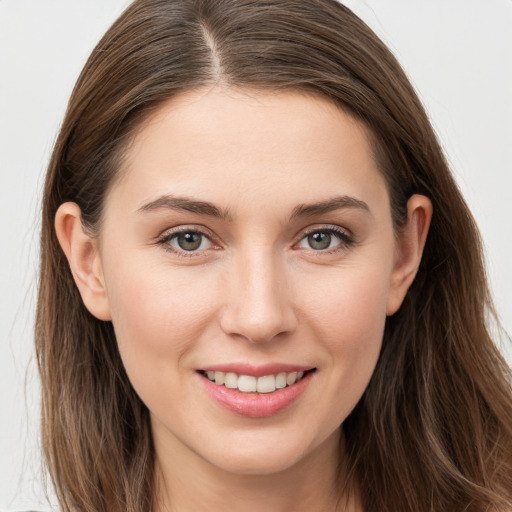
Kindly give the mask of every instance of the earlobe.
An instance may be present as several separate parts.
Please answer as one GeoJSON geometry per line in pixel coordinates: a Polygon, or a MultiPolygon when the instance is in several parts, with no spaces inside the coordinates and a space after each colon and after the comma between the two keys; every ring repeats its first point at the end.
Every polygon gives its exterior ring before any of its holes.
{"type": "Polygon", "coordinates": [[[81,220],[81,211],[76,203],[68,202],[60,206],[55,217],[55,230],[60,245],[68,261],[72,275],[81,295],[83,302],[90,313],[100,320],[111,320],[110,311],[97,240],[84,231],[81,220]]]}
{"type": "Polygon", "coordinates": [[[433,212],[432,203],[426,196],[420,195],[412,195],[408,202],[408,213],[407,224],[400,232],[398,236],[396,255],[394,268],[392,274],[386,312],[388,316],[392,315],[398,311],[409,288],[414,280],[420,264],[433,212]]]}

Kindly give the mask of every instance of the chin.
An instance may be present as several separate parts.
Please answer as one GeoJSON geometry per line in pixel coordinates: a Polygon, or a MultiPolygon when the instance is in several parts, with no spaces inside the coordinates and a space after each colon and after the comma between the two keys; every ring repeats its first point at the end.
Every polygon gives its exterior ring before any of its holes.
{"type": "Polygon", "coordinates": [[[288,432],[280,436],[273,436],[267,432],[262,440],[257,438],[261,436],[234,436],[229,445],[229,450],[221,450],[216,453],[210,453],[209,462],[220,469],[233,474],[244,475],[269,475],[290,470],[304,464],[308,464],[311,457],[320,455],[331,458],[338,445],[339,428],[325,440],[311,439],[296,439],[288,432]]]}
{"type": "Polygon", "coordinates": [[[296,451],[290,450],[294,453],[282,452],[276,452],[275,450],[270,453],[267,451],[261,451],[258,453],[230,453],[229,457],[222,457],[217,461],[209,461],[226,472],[239,475],[261,475],[261,476],[274,474],[288,470],[296,466],[300,461],[302,457],[296,451]]]}

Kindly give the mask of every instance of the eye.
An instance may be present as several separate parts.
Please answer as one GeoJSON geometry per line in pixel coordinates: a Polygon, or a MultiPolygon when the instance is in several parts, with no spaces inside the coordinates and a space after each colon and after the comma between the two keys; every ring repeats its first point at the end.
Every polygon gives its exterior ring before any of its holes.
{"type": "Polygon", "coordinates": [[[346,233],[340,230],[332,228],[327,229],[317,229],[306,234],[300,241],[298,245],[300,248],[307,249],[311,249],[315,251],[326,251],[333,249],[345,247],[350,245],[353,243],[353,239],[346,233]]]}
{"type": "Polygon", "coordinates": [[[194,230],[183,230],[167,234],[157,242],[165,247],[169,250],[180,253],[185,252],[190,253],[197,252],[209,249],[213,247],[213,244],[209,238],[202,232],[194,230]]]}

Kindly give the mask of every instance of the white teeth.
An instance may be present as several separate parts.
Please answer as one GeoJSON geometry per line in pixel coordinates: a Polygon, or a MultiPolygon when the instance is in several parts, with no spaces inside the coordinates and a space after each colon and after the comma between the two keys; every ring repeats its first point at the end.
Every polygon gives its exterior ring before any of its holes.
{"type": "Polygon", "coordinates": [[[224,385],[228,388],[232,389],[236,389],[238,386],[238,376],[234,373],[226,373],[225,376],[225,380],[224,385]]]}
{"type": "Polygon", "coordinates": [[[296,382],[297,378],[297,372],[292,372],[287,375],[286,381],[288,385],[291,385],[296,382]]]}
{"type": "Polygon", "coordinates": [[[244,375],[240,375],[238,378],[238,389],[243,392],[255,392],[257,389],[257,381],[256,377],[244,375]]]}
{"type": "Polygon", "coordinates": [[[277,389],[280,389],[286,387],[287,384],[286,379],[286,373],[282,372],[283,373],[279,373],[276,377],[276,382],[275,384],[277,389]]]}
{"type": "Polygon", "coordinates": [[[276,390],[276,380],[274,375],[269,375],[267,376],[263,376],[258,378],[257,383],[257,391],[260,393],[268,393],[272,392],[276,390]]]}
{"type": "Polygon", "coordinates": [[[233,389],[237,389],[242,392],[272,393],[277,389],[281,389],[294,384],[303,378],[304,371],[286,373],[282,372],[276,375],[269,375],[258,377],[247,375],[239,375],[235,373],[209,370],[204,372],[206,377],[211,381],[218,385],[223,385],[228,388],[233,389]]]}

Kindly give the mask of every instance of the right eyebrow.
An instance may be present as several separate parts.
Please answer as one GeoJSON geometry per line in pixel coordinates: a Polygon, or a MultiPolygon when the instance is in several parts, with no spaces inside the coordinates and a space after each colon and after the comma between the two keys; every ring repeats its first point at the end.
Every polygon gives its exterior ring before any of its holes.
{"type": "Polygon", "coordinates": [[[291,218],[293,219],[301,217],[308,217],[323,214],[340,209],[351,208],[358,209],[367,213],[371,214],[371,211],[367,203],[357,198],[344,195],[346,196],[341,196],[311,204],[302,204],[298,206],[293,210],[291,218]]]}
{"type": "Polygon", "coordinates": [[[218,218],[226,220],[232,220],[231,216],[228,210],[219,208],[213,204],[209,202],[197,200],[193,198],[180,196],[173,196],[169,194],[165,194],[142,205],[138,210],[138,212],[147,212],[162,209],[180,210],[218,218]]]}

